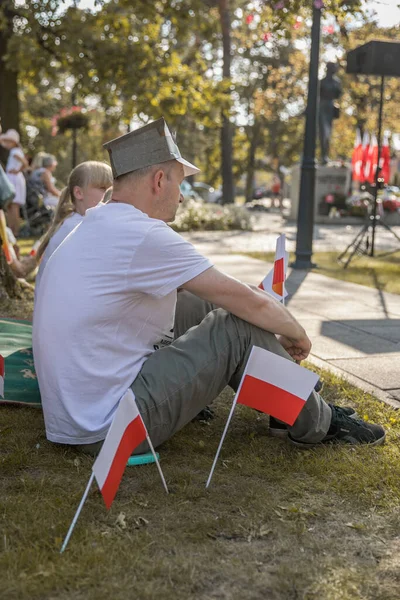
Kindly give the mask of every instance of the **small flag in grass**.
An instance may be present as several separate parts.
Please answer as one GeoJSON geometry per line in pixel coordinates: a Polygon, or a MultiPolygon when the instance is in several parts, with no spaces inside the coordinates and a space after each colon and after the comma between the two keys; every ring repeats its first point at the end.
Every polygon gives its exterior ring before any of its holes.
{"type": "Polygon", "coordinates": [[[84,493],[61,548],[60,553],[64,553],[87,497],[94,478],[96,478],[106,506],[110,508],[117,492],[128,460],[133,451],[146,439],[149,446],[166,492],[168,493],[167,485],[159,463],[158,458],[136,404],[134,395],[130,387],[120,401],[109,430],[100,452],[92,468],[92,472],[84,493]]]}
{"type": "Polygon", "coordinates": [[[288,294],[285,287],[285,283],[288,263],[288,254],[285,249],[286,238],[285,234],[281,234],[277,239],[276,244],[276,249],[274,261],[274,266],[264,279],[260,284],[259,287],[283,303],[288,294]]]}
{"type": "Polygon", "coordinates": [[[287,359],[272,353],[262,348],[253,346],[238,389],[236,393],[214,461],[205,487],[209,486],[221,448],[237,403],[243,404],[283,421],[289,425],[293,425],[299,415],[319,378],[316,374],[287,359]]]}
{"type": "Polygon", "coordinates": [[[299,365],[287,359],[272,353],[264,349],[254,346],[245,369],[237,397],[237,402],[268,414],[288,424],[293,425],[319,378],[318,375],[299,365]]]}
{"type": "Polygon", "coordinates": [[[100,452],[93,466],[93,471],[107,508],[111,506],[116,494],[128,460],[134,450],[145,440],[149,440],[145,425],[138,410],[132,390],[129,388],[121,400],[117,409],[112,423],[100,452]]]}

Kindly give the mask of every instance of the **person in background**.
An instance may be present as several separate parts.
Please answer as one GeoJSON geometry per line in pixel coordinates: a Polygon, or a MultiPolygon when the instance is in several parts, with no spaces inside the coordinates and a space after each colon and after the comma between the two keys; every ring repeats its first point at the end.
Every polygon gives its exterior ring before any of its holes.
{"type": "Polygon", "coordinates": [[[42,159],[42,166],[35,169],[30,176],[30,183],[35,189],[39,190],[43,197],[43,203],[48,208],[55,210],[62,192],[55,186],[55,180],[53,173],[57,166],[57,161],[54,155],[46,154],[42,159]]]}
{"type": "Polygon", "coordinates": [[[280,210],[282,209],[282,205],[281,184],[281,180],[278,174],[274,173],[271,188],[273,202],[275,207],[276,201],[277,199],[278,201],[278,206],[280,210]]]}
{"type": "Polygon", "coordinates": [[[33,255],[20,257],[20,249],[18,245],[17,241],[11,229],[7,226],[6,230],[9,247],[12,261],[9,266],[16,277],[24,279],[37,268],[37,263],[36,259],[33,255]]]}
{"type": "Polygon", "coordinates": [[[6,216],[8,224],[14,235],[18,237],[20,226],[20,208],[26,204],[26,183],[23,171],[29,165],[26,159],[20,144],[20,137],[18,132],[13,129],[8,129],[5,133],[0,135],[0,144],[9,151],[9,154],[6,167],[6,173],[9,180],[15,188],[15,196],[8,207],[6,216]]]}
{"type": "Polygon", "coordinates": [[[42,240],[37,253],[37,260],[41,262],[36,279],[35,296],[39,286],[41,277],[49,258],[67,236],[82,220],[87,209],[95,207],[103,198],[107,189],[112,186],[113,180],[111,168],[105,163],[94,161],[86,161],[74,168],[69,176],[67,185],[62,192],[54,216],[53,222],[42,240]]]}

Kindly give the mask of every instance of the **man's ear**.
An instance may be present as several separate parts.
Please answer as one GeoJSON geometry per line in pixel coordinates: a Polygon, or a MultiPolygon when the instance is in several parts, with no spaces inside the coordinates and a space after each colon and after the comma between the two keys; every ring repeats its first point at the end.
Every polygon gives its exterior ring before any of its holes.
{"type": "Polygon", "coordinates": [[[155,187],[155,191],[160,191],[163,186],[165,179],[165,175],[164,170],[160,169],[158,170],[157,170],[153,177],[154,187],[155,187]]]}
{"type": "Polygon", "coordinates": [[[75,199],[79,200],[83,200],[83,196],[84,197],[82,188],[79,186],[74,186],[72,192],[73,190],[73,195],[75,199]]]}

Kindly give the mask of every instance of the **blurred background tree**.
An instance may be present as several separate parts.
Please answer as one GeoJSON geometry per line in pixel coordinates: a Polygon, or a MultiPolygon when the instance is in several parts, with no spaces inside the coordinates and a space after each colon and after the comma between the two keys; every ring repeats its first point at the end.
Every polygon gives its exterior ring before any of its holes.
{"type": "MultiPolygon", "coordinates": [[[[13,127],[20,130],[24,149],[32,156],[40,150],[56,154],[59,162],[57,177],[63,184],[71,167],[72,132],[56,133],[56,117],[75,102],[89,120],[88,131],[78,131],[78,162],[88,159],[106,159],[101,143],[144,123],[164,115],[175,134],[182,152],[202,167],[201,179],[215,186],[225,183],[225,202],[233,199],[230,181],[243,188],[250,200],[257,173],[280,173],[281,167],[289,167],[299,160],[304,126],[303,117],[306,98],[312,1],[278,0],[274,3],[261,0],[158,0],[151,3],[144,0],[97,0],[90,8],[77,2],[58,0],[3,0],[0,7],[0,116],[3,129],[13,127]]],[[[341,102],[341,117],[335,124],[332,143],[332,156],[350,159],[356,126],[374,131],[376,127],[377,83],[373,78],[361,78],[347,75],[340,71],[344,92],[341,102]]],[[[346,51],[377,36],[376,22],[362,15],[361,0],[325,0],[322,48],[322,60],[329,60],[333,53],[344,67],[346,51]]],[[[386,87],[385,129],[398,131],[399,109],[395,99],[399,84],[396,79],[390,79],[386,87]]],[[[397,39],[398,27],[378,31],[380,38],[397,39]]]]}

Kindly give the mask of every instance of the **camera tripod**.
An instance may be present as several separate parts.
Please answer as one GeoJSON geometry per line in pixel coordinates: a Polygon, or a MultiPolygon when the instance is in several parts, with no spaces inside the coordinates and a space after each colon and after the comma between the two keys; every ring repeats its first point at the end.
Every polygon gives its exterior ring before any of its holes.
{"type": "MultiPolygon", "coordinates": [[[[375,253],[375,238],[376,228],[379,224],[386,229],[400,242],[400,238],[381,218],[377,211],[377,203],[378,189],[383,181],[379,176],[381,169],[380,161],[381,157],[382,118],[383,108],[384,86],[385,79],[382,74],[380,88],[380,97],[378,123],[378,149],[377,164],[375,174],[375,183],[372,208],[372,214],[368,216],[368,220],[346,249],[339,256],[337,260],[343,263],[343,267],[346,269],[350,262],[355,255],[366,255],[374,257],[375,253]]],[[[386,256],[394,253],[400,250],[400,248],[386,252],[380,254],[380,256],[386,256]]]]}
{"type": "MultiPolygon", "coordinates": [[[[375,256],[374,249],[375,251],[375,231],[377,226],[381,226],[388,230],[400,243],[400,237],[382,220],[380,216],[375,213],[369,216],[368,220],[352,241],[343,252],[339,255],[337,260],[343,263],[343,268],[347,268],[352,259],[356,255],[365,255],[373,257],[375,256]]],[[[382,253],[378,256],[382,257],[390,255],[400,251],[400,245],[399,248],[382,253]]]]}

